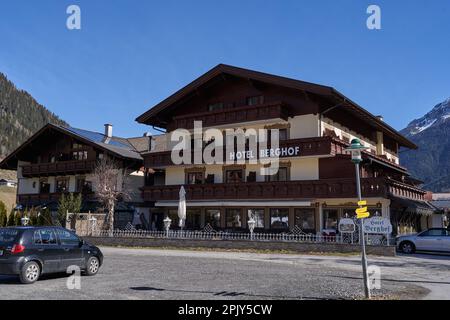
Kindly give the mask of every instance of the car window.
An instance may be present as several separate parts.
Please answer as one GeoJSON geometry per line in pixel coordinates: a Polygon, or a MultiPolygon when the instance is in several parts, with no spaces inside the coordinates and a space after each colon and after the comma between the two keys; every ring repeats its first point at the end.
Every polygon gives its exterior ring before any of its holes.
{"type": "Polygon", "coordinates": [[[57,230],[57,233],[60,239],[61,244],[64,245],[78,245],[80,241],[80,239],[74,234],[66,230],[57,230]]]}
{"type": "Polygon", "coordinates": [[[447,235],[447,231],[444,229],[431,229],[426,231],[419,235],[422,236],[445,236],[447,235]]]}
{"type": "Polygon", "coordinates": [[[5,244],[9,244],[15,241],[19,233],[20,232],[16,229],[8,228],[0,228],[0,244],[7,245],[5,244]]]}
{"type": "Polygon", "coordinates": [[[34,244],[48,245],[52,245],[57,244],[57,242],[55,234],[53,230],[49,229],[41,229],[35,231],[33,236],[33,240],[34,244]]]}

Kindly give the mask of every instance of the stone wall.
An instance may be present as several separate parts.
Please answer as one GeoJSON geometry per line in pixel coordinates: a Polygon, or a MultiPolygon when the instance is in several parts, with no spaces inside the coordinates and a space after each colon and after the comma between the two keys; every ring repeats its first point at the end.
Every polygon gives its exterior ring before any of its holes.
{"type": "MultiPolygon", "coordinates": [[[[259,241],[237,240],[204,240],[182,239],[143,238],[109,237],[85,237],[83,238],[94,245],[103,246],[147,247],[191,248],[231,249],[272,250],[282,250],[301,253],[360,253],[360,245],[332,243],[302,243],[274,241],[259,241]]],[[[366,246],[367,254],[383,256],[395,256],[395,246],[366,246]]]]}

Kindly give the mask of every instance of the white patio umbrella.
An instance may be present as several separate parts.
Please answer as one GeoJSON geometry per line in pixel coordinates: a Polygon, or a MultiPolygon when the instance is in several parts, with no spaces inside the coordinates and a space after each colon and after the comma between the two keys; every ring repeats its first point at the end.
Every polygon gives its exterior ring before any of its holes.
{"type": "Polygon", "coordinates": [[[178,215],[179,219],[179,227],[183,229],[186,218],[186,200],[185,196],[186,194],[185,190],[183,186],[181,186],[179,193],[178,215]]]}

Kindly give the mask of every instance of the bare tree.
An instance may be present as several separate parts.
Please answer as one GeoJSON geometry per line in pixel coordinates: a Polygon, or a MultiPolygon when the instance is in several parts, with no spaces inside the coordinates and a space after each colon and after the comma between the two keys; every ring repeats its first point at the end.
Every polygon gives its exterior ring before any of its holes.
{"type": "Polygon", "coordinates": [[[127,179],[126,170],[121,168],[117,162],[111,159],[105,157],[97,162],[93,172],[93,181],[96,198],[103,203],[107,212],[106,220],[107,228],[111,233],[114,229],[114,212],[117,201],[122,200],[126,200],[130,198],[130,194],[126,187],[126,181],[127,179]]]}

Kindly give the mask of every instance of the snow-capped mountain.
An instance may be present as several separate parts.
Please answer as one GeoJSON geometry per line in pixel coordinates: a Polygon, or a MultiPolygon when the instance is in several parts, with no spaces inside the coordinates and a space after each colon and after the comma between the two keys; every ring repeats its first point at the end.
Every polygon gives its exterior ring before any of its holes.
{"type": "Polygon", "coordinates": [[[424,189],[436,192],[450,192],[450,97],[437,105],[422,118],[414,120],[404,129],[401,132],[411,140],[418,145],[418,150],[400,150],[400,156],[401,164],[407,167],[412,174],[424,182],[424,189]]]}
{"type": "Polygon", "coordinates": [[[439,125],[444,122],[449,121],[450,117],[450,97],[443,102],[436,105],[433,109],[420,119],[413,120],[404,130],[408,136],[415,135],[422,132],[426,130],[434,125],[439,125]]]}

